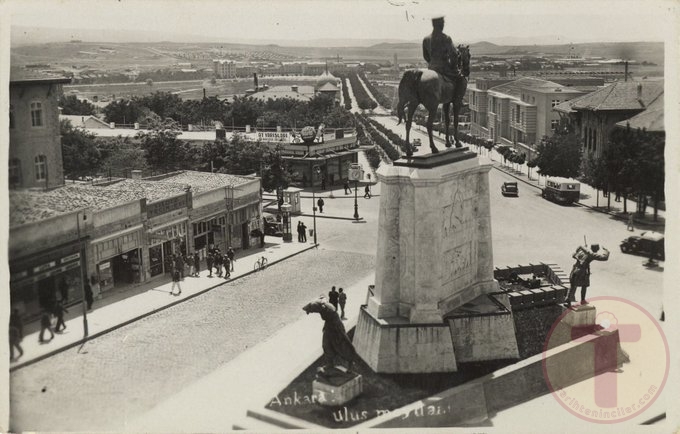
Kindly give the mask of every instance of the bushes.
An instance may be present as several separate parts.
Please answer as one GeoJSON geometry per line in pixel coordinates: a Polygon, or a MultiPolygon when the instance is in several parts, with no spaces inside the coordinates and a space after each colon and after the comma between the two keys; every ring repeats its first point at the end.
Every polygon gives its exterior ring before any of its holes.
{"type": "Polygon", "coordinates": [[[355,119],[357,120],[357,124],[362,126],[366,134],[370,137],[371,141],[381,147],[385,152],[390,160],[394,161],[400,158],[400,151],[388,140],[384,136],[378,132],[369,119],[364,116],[359,114],[355,114],[355,119]]]}
{"type": "Polygon", "coordinates": [[[381,156],[376,147],[372,147],[366,151],[366,156],[370,166],[374,169],[378,168],[382,160],[381,156]]]}
{"type": "Polygon", "coordinates": [[[346,76],[341,76],[342,84],[343,99],[344,103],[345,109],[350,110],[351,110],[352,106],[352,100],[349,94],[346,76]]]}
{"type": "Polygon", "coordinates": [[[374,109],[377,107],[377,103],[369,96],[364,87],[361,83],[356,73],[353,72],[349,74],[349,80],[355,97],[357,101],[359,108],[363,110],[368,109],[374,109]]]}

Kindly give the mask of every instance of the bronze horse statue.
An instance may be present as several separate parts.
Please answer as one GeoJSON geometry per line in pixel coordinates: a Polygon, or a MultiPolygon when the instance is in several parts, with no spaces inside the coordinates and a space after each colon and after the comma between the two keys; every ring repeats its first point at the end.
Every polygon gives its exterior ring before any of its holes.
{"type": "Polygon", "coordinates": [[[469,74],[470,56],[469,46],[458,45],[457,49],[458,53],[458,68],[460,72],[453,82],[445,78],[437,72],[429,69],[415,69],[405,71],[398,88],[399,96],[399,101],[397,106],[398,124],[405,118],[407,147],[405,151],[407,156],[412,156],[413,148],[410,143],[409,136],[413,118],[417,108],[421,103],[428,111],[427,129],[431,151],[435,153],[439,152],[433,142],[433,124],[439,104],[443,104],[445,121],[446,147],[451,147],[449,135],[449,115],[450,105],[453,104],[454,124],[454,138],[456,147],[462,146],[458,138],[458,119],[466,91],[469,74]]]}

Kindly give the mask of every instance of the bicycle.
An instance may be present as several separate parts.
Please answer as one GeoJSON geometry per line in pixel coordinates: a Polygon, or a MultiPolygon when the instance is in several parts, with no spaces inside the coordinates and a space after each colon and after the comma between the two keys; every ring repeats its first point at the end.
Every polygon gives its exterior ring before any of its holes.
{"type": "Polygon", "coordinates": [[[265,269],[267,265],[268,262],[266,257],[263,256],[257,260],[254,265],[254,271],[260,271],[265,269]]]}

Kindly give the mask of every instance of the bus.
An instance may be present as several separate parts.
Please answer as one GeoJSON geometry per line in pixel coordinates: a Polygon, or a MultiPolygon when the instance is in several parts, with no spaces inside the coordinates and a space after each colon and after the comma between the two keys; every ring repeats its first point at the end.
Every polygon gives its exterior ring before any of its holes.
{"type": "Polygon", "coordinates": [[[563,204],[569,204],[576,202],[580,199],[580,183],[571,179],[556,177],[547,178],[546,187],[542,191],[542,197],[551,201],[563,204]]]}

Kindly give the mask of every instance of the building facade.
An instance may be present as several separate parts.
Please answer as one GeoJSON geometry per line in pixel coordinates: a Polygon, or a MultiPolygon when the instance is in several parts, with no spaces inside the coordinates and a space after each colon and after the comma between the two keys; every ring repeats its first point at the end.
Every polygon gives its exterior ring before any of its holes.
{"type": "Polygon", "coordinates": [[[616,124],[643,112],[657,101],[663,99],[664,87],[664,80],[643,80],[641,81],[622,81],[616,82],[594,92],[558,105],[554,110],[558,115],[563,117],[571,123],[582,140],[585,152],[592,153],[599,158],[606,148],[609,137],[616,124]]]}
{"type": "Polygon", "coordinates": [[[68,304],[82,300],[82,281],[90,281],[95,297],[109,292],[167,276],[172,269],[174,256],[198,253],[203,259],[209,247],[247,249],[259,242],[250,233],[262,225],[262,210],[259,178],[186,171],[146,179],[119,179],[99,184],[71,184],[47,191],[16,190],[10,194],[10,235],[9,242],[11,303],[27,318],[36,317],[56,301],[59,288],[64,284],[69,290],[68,304]]]}
{"type": "Polygon", "coordinates": [[[58,99],[63,84],[70,83],[70,79],[63,77],[48,77],[20,69],[11,69],[10,77],[9,152],[8,171],[10,188],[54,188],[64,184],[64,180],[60,134],[58,99]]]}
{"type": "Polygon", "coordinates": [[[558,83],[534,78],[525,77],[499,84],[499,80],[482,80],[468,90],[471,114],[471,134],[492,140],[496,143],[513,147],[519,152],[526,153],[528,158],[532,157],[536,144],[544,137],[552,136],[554,130],[559,124],[560,116],[552,110],[561,103],[585,94],[585,92],[573,87],[568,87],[558,83]]]}
{"type": "Polygon", "coordinates": [[[213,60],[213,71],[216,76],[220,78],[236,78],[236,62],[229,60],[213,60]]]}

